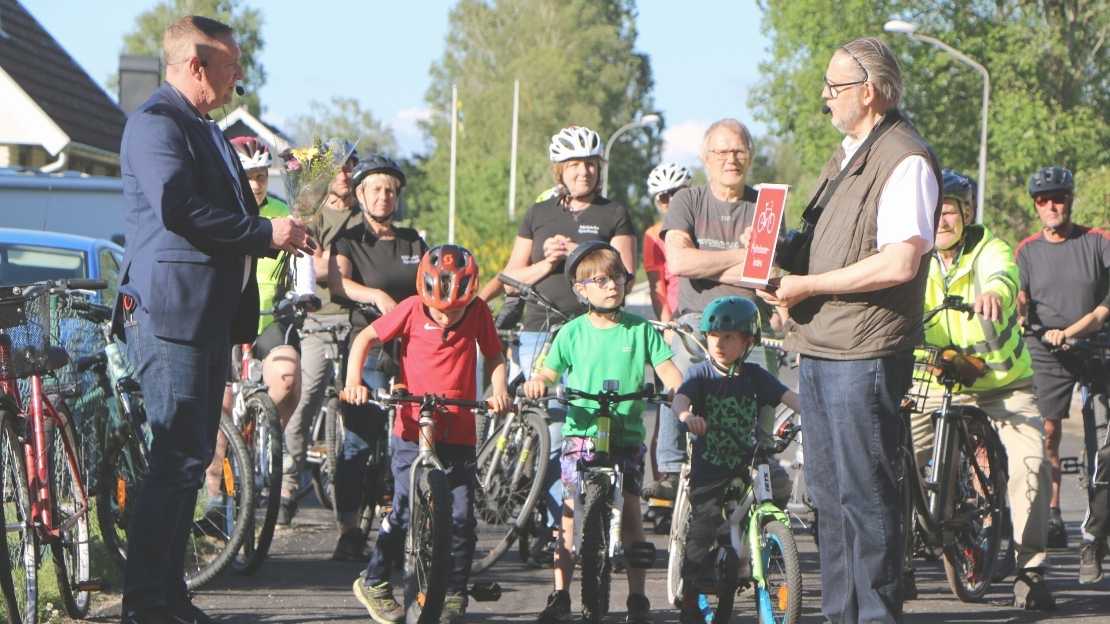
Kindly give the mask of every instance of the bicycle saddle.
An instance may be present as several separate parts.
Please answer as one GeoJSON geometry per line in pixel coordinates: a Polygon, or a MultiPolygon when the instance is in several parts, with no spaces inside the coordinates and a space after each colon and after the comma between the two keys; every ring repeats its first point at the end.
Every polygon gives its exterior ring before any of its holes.
{"type": "Polygon", "coordinates": [[[931,373],[939,379],[949,378],[953,379],[963,386],[971,386],[988,372],[988,366],[982,358],[972,355],[968,355],[955,346],[950,346],[938,350],[936,356],[929,369],[931,373]]]}

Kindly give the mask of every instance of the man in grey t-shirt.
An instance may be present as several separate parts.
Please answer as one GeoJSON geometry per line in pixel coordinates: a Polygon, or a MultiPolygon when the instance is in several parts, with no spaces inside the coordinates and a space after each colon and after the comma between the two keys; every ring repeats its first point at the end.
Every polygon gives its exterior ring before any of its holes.
{"type": "MultiPolygon", "coordinates": [[[[680,280],[676,316],[678,322],[696,328],[702,311],[711,300],[726,295],[742,295],[762,305],[752,290],[738,286],[746,251],[740,239],[751,224],[758,192],[745,184],[752,157],[752,140],[748,129],[736,119],[726,118],[713,123],[704,134],[701,156],[708,179],[708,185],[683,189],[674,195],[662,227],[667,267],[680,280]]],[[[673,498],[677,482],[676,476],[685,460],[685,446],[676,416],[669,411],[660,409],[655,462],[663,478],[646,489],[647,495],[660,498],[673,498]]],[[[693,364],[705,357],[700,353],[691,353],[677,336],[672,342],[674,361],[683,373],[693,364]]],[[[763,354],[753,353],[759,360],[763,354]]]]}

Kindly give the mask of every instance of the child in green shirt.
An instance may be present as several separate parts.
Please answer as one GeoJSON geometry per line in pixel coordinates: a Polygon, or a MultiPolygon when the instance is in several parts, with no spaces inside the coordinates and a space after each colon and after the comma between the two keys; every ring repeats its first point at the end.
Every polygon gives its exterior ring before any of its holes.
{"type": "MultiPolygon", "coordinates": [[[[676,389],[683,377],[671,360],[672,354],[659,333],[645,319],[621,310],[629,278],[618,253],[612,246],[600,241],[579,243],[566,259],[566,273],[576,294],[588,303],[588,312],[567,323],[559,332],[537,374],[524,385],[525,395],[533,399],[545,396],[547,384],[555,383],[565,372],[568,387],[590,393],[602,392],[604,380],[617,379],[620,393],[632,392],[643,386],[645,365],[650,364],[667,388],[676,389]]],[[[570,596],[568,590],[573,571],[571,554],[574,532],[573,510],[576,500],[581,500],[576,471],[577,460],[592,456],[591,440],[597,433],[597,403],[586,400],[576,400],[569,406],[563,430],[564,439],[561,462],[561,474],[564,485],[564,512],[554,564],[555,589],[538,621],[550,623],[568,619],[570,612],[570,596]]],[[[613,407],[610,439],[610,457],[622,465],[624,474],[623,495],[622,541],[626,543],[645,542],[640,505],[645,451],[642,401],[627,401],[613,407]]],[[[628,622],[649,622],[650,604],[644,593],[645,572],[629,566],[627,572],[629,585],[628,622]]]]}

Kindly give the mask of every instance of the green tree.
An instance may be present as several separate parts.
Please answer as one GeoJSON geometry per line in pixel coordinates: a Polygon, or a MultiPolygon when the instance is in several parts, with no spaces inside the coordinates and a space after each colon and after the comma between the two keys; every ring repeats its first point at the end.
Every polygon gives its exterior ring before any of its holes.
{"type": "MultiPolygon", "coordinates": [[[[265,44],[262,36],[263,16],[260,10],[243,6],[243,0],[162,0],[155,5],[137,16],[132,30],[124,35],[122,52],[126,54],[155,56],[161,58],[163,33],[168,26],[176,20],[187,15],[198,15],[216,19],[231,26],[235,32],[235,38],[241,50],[241,62],[244,72],[243,84],[247,93],[239,99],[256,116],[262,112],[258,93],[266,81],[266,73],[261,63],[260,57],[265,44]]],[[[110,91],[118,84],[118,78],[114,76],[109,79],[110,91]]],[[[225,114],[214,110],[213,116],[225,114]]]]}
{"type": "MultiPolygon", "coordinates": [[[[813,179],[841,137],[820,113],[822,79],[830,56],[839,45],[860,36],[882,35],[900,57],[906,88],[902,108],[933,147],[943,166],[977,175],[981,86],[979,75],[936,48],[901,35],[884,35],[882,26],[888,19],[903,18],[982,63],[990,71],[992,88],[989,114],[987,223],[1014,242],[1038,226],[1025,188],[1029,175],[1042,165],[1061,164],[1078,173],[1076,218],[1093,222],[1106,212],[1106,170],[1110,163],[1110,124],[1106,118],[1110,105],[1110,15],[1104,0],[844,0],[834,8],[824,0],[761,0],[765,28],[771,33],[770,60],[759,66],[769,80],[750,95],[750,104],[775,135],[791,143],[802,168],[813,179]]],[[[813,182],[793,197],[804,202],[813,182]]]]}
{"type": "MultiPolygon", "coordinates": [[[[633,0],[460,0],[450,13],[445,54],[431,69],[432,83],[425,97],[434,115],[422,126],[436,146],[425,163],[425,184],[413,189],[407,201],[418,208],[418,221],[435,241],[446,241],[450,142],[451,87],[457,84],[461,106],[458,151],[456,239],[474,249],[486,278],[504,265],[517,227],[507,217],[507,205],[513,81],[519,78],[521,86],[518,149],[516,214],[518,221],[537,195],[554,184],[546,151],[552,134],[572,123],[594,128],[605,138],[629,120],[652,110],[650,60],[636,51],[635,6],[633,0]]],[[[613,150],[610,177],[611,198],[626,204],[647,223],[653,210],[641,187],[660,151],[661,139],[654,131],[627,132],[613,150]]]]}
{"type": "Polygon", "coordinates": [[[314,100],[309,103],[310,114],[294,117],[289,124],[293,136],[300,144],[307,144],[317,138],[326,139],[332,137],[339,137],[352,141],[359,140],[358,149],[361,154],[380,152],[390,154],[396,151],[397,145],[392,130],[374,117],[370,111],[363,109],[358,100],[352,97],[333,96],[328,104],[314,100]]]}

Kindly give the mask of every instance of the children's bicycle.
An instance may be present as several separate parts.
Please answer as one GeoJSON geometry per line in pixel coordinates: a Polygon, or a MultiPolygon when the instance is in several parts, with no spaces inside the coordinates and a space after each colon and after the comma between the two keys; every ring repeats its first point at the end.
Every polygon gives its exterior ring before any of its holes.
{"type": "Polygon", "coordinates": [[[668,395],[658,393],[652,383],[635,392],[621,394],[618,380],[604,380],[600,393],[590,393],[557,385],[553,399],[565,404],[577,399],[584,399],[598,403],[597,436],[589,440],[593,457],[578,459],[577,471],[582,503],[574,509],[576,531],[580,536],[576,550],[581,567],[582,610],[584,619],[592,624],[598,624],[609,611],[611,576],[614,568],[627,564],[635,568],[650,568],[655,560],[655,546],[650,542],[634,543],[625,548],[621,540],[624,502],[624,474],[621,462],[614,460],[611,454],[610,432],[619,433],[619,427],[613,431],[613,407],[622,402],[640,400],[662,403],[669,401],[668,395]]]}
{"type": "MultiPolygon", "coordinates": [[[[691,515],[690,462],[684,464],[680,474],[671,529],[667,575],[668,600],[679,609],[687,592],[696,592],[704,623],[727,624],[733,614],[737,593],[754,586],[757,615],[761,624],[791,624],[799,621],[801,611],[802,579],[797,547],[786,512],[776,504],[772,483],[772,467],[776,455],[784,451],[800,431],[795,412],[787,411],[778,417],[770,435],[757,428],[752,436],[754,452],[748,478],[735,478],[724,492],[723,522],[717,534],[718,548],[715,567],[697,587],[686,587],[681,573],[686,553],[686,537],[691,515]]],[[[691,439],[687,438],[687,456],[692,458],[691,439]]]]}
{"type": "Polygon", "coordinates": [[[436,420],[446,407],[454,406],[470,410],[488,410],[485,402],[450,399],[431,394],[421,395],[410,395],[377,389],[374,401],[386,405],[419,404],[419,452],[410,469],[409,520],[405,544],[404,570],[406,621],[412,624],[433,624],[438,622],[446,596],[448,579],[451,569],[452,497],[445,468],[435,452],[436,420]]]}
{"type": "Polygon", "coordinates": [[[48,397],[42,380],[69,363],[69,353],[54,343],[61,337],[52,335],[51,317],[70,290],[103,290],[108,284],[101,280],[71,279],[0,288],[0,414],[0,476],[2,480],[0,514],[0,526],[4,526],[5,546],[0,553],[0,586],[9,622],[33,624],[38,621],[38,574],[43,546],[50,547],[58,588],[67,615],[82,619],[88,611],[91,591],[97,590],[100,584],[90,578],[88,497],[71,413],[59,397],[48,397]],[[27,380],[29,399],[24,403],[18,380],[27,380]]]}

